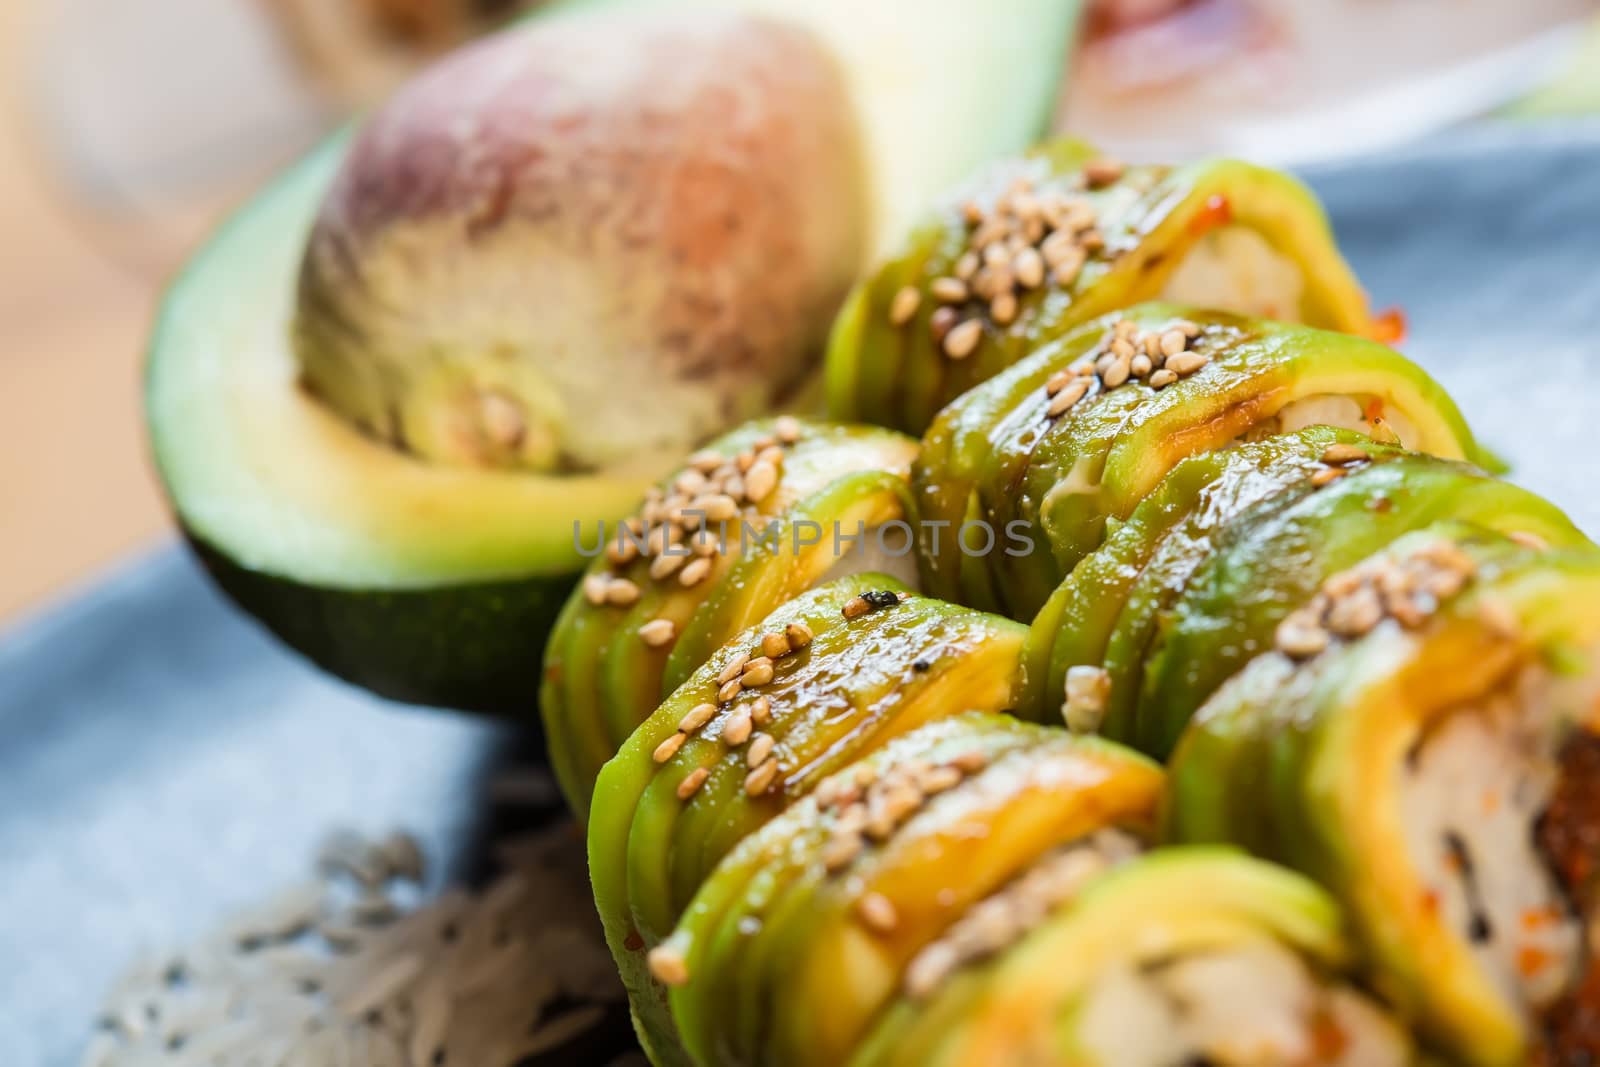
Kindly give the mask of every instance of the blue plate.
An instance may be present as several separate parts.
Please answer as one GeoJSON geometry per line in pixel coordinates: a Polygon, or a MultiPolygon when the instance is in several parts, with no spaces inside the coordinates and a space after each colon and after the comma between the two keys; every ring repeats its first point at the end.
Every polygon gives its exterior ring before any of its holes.
{"type": "MultiPolygon", "coordinates": [[[[0,640],[0,1062],[15,1067],[74,1063],[106,984],[141,946],[180,943],[276,885],[299,878],[320,833],[336,823],[373,831],[409,826],[455,874],[473,864],[488,809],[485,783],[494,766],[515,757],[519,738],[506,725],[389,706],[320,676],[226,606],[182,553],[172,548],[140,563],[0,640]]],[[[1561,503],[1591,535],[1600,527],[1600,127],[1490,128],[1395,154],[1306,172],[1329,205],[1340,239],[1379,306],[1400,305],[1412,327],[1405,347],[1451,389],[1482,438],[1514,464],[1514,478],[1561,503]]]]}

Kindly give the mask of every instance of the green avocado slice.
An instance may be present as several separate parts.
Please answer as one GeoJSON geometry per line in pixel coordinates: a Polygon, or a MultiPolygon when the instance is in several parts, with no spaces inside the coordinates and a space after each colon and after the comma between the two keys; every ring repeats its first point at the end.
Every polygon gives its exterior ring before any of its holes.
{"type": "MultiPolygon", "coordinates": [[[[1080,1010],[1093,983],[1111,968],[1159,966],[1186,956],[1266,944],[1288,950],[1305,964],[1319,988],[1354,995],[1343,980],[1353,961],[1336,902],[1311,881],[1287,870],[1222,847],[1161,848],[1101,874],[1019,941],[986,962],[955,974],[925,1002],[904,996],[887,1011],[848,1063],[853,1067],[954,1067],[965,1064],[1046,1063],[1086,1067],[1112,1067],[1087,1047],[1080,1010]]],[[[1404,1035],[1389,1024],[1389,1039],[1405,1047],[1404,1035]]]]}
{"type": "MultiPolygon", "coordinates": [[[[918,443],[890,430],[789,420],[792,443],[778,441],[775,420],[762,420],[728,433],[696,456],[749,457],[766,448],[778,448],[784,456],[776,486],[760,505],[714,527],[723,545],[706,577],[687,587],[681,580],[686,563],[670,574],[652,578],[653,559],[643,554],[621,565],[599,556],[591,563],[585,581],[626,579],[640,594],[624,604],[590,602],[581,587],[566,602],[547,646],[540,706],[553,765],[568,801],[580,820],[585,817],[598,771],[648,715],[731,637],[755,623],[791,597],[868,559],[889,565],[874,533],[908,514],[907,470],[918,443]],[[671,623],[668,637],[646,641],[647,625],[671,623]]],[[[904,548],[905,570],[913,567],[908,534],[881,538],[889,552],[904,548]]],[[[646,521],[647,510],[631,517],[642,536],[660,528],[667,520],[646,521]]],[[[665,496],[692,466],[664,478],[658,489],[665,496]]],[[[605,539],[607,550],[629,542],[612,528],[605,539]]]]}
{"type": "Polygon", "coordinates": [[[1329,402],[1352,409],[1348,429],[1394,432],[1406,447],[1450,458],[1475,457],[1478,449],[1455,404],[1425,372],[1394,351],[1372,341],[1327,331],[1150,303],[1089,323],[1053,341],[949,405],[935,422],[912,473],[920,520],[923,589],[1018,618],[1032,618],[1071,569],[1103,541],[1109,521],[1123,521],[1181,459],[1276,431],[1288,414],[1315,424],[1305,406],[1329,402]],[[1123,319],[1144,333],[1162,333],[1186,323],[1198,333],[1189,344],[1203,365],[1160,390],[1135,377],[1107,391],[1096,375],[1076,380],[1091,383],[1085,397],[1058,416],[1051,416],[1051,382],[1091,363],[1110,341],[1114,323],[1123,319]],[[1005,540],[1005,549],[976,554],[948,534],[935,546],[933,522],[958,521],[961,515],[976,517],[1005,540]],[[974,577],[979,565],[987,569],[986,581],[974,577]]]}
{"type": "Polygon", "coordinates": [[[915,955],[978,901],[1011,882],[1053,848],[1102,828],[1117,827],[1147,838],[1152,811],[1161,794],[1162,774],[1152,762],[1098,739],[1077,737],[999,716],[973,713],[927,725],[836,776],[848,784],[862,767],[879,783],[898,773],[929,782],[936,769],[979,757],[960,778],[945,784],[882,841],[870,840],[853,860],[828,862],[827,853],[845,809],[824,806],[815,792],[739,844],[701,887],[667,944],[684,955],[690,979],[671,993],[673,1012],[686,1046],[701,1064],[843,1063],[880,1009],[894,998],[905,968],[915,955]],[[869,926],[860,913],[868,896],[889,903],[893,922],[885,928],[869,926]]]}
{"type": "Polygon", "coordinates": [[[1336,248],[1321,207],[1302,185],[1283,173],[1236,161],[1122,168],[1111,180],[1088,180],[1097,152],[1084,142],[1065,138],[990,168],[939,207],[933,217],[913,231],[900,251],[855,290],[836,322],[826,362],[829,411],[836,418],[867,421],[920,433],[944,404],[1005,368],[1043,342],[1109,311],[1152,299],[1173,298],[1355,333],[1375,333],[1362,291],[1336,248]],[[968,204],[987,212],[1021,179],[1039,196],[1057,193],[1082,200],[1103,243],[1065,285],[1051,272],[1043,285],[1021,291],[1014,320],[1002,323],[984,312],[981,299],[956,304],[983,324],[982,338],[970,355],[954,360],[936,347],[930,322],[937,307],[933,282],[961,273],[958,263],[978,225],[967,217],[968,204]],[[919,296],[913,316],[897,326],[892,309],[898,296],[909,290],[919,296]]]}
{"type": "Polygon", "coordinates": [[[1307,601],[1326,578],[1374,554],[1408,533],[1445,520],[1457,520],[1503,534],[1525,536],[1555,547],[1579,547],[1590,542],[1557,507],[1521,487],[1492,478],[1471,466],[1420,455],[1406,455],[1360,466],[1323,489],[1281,509],[1257,508],[1231,524],[1216,552],[1205,559],[1182,588],[1152,603],[1142,617],[1120,623],[1120,647],[1116,649],[1111,719],[1121,724],[1111,735],[1162,758],[1169,754],[1192,714],[1230,676],[1271,645],[1273,631],[1287,614],[1307,601]]]}
{"type": "Polygon", "coordinates": [[[538,684],[537,651],[582,562],[569,524],[548,521],[554,501],[562,514],[608,519],[625,512],[650,481],[651,471],[568,478],[440,466],[418,461],[349,428],[298,389],[289,328],[304,237],[345,150],[345,137],[336,137],[278,179],[221,229],[175,279],[161,306],[147,358],[145,397],[154,459],[181,526],[220,586],[285,641],[336,674],[395,699],[527,715],[538,684]]]}
{"type": "MultiPolygon", "coordinates": [[[[1375,444],[1352,430],[1314,427],[1183,459],[1094,552],[1072,569],[1031,623],[1022,713],[1042,721],[1054,721],[1061,703],[1066,672],[1072,666],[1102,666],[1129,600],[1146,587],[1181,590],[1189,575],[1216,546],[1235,517],[1268,500],[1278,505],[1316,490],[1309,479],[1330,467],[1323,458],[1331,445],[1346,445],[1381,455],[1399,450],[1375,444]]],[[[1101,727],[1111,737],[1122,733],[1113,722],[1101,727]]]]}
{"type": "Polygon", "coordinates": [[[704,880],[728,852],[833,772],[923,724],[969,710],[1003,710],[1015,703],[1025,628],[1014,622],[912,594],[904,585],[883,574],[864,573],[841,578],[796,597],[724,646],[639,727],[600,773],[589,812],[590,867],[599,911],[641,1026],[655,1051],[676,1046],[663,992],[646,970],[646,952],[667,937],[704,880]],[[763,635],[785,631],[792,623],[806,627],[813,637],[802,649],[774,661],[772,679],[751,690],[724,693],[719,677],[737,659],[759,650],[763,635]],[[764,698],[771,712],[754,730],[772,737],[773,774],[752,785],[749,740],[730,747],[721,738],[731,721],[754,713],[764,698]],[[685,717],[704,705],[708,718],[684,735],[685,717]],[[857,614],[868,600],[883,606],[857,614]]]}
{"type": "MultiPolygon", "coordinates": [[[[1432,1041],[1460,1062],[1499,1065],[1525,1062],[1537,1039],[1523,1005],[1476,959],[1465,929],[1443,914],[1407,841],[1399,794],[1404,769],[1420,742],[1456,708],[1476,705],[1527,664],[1544,662],[1563,672],[1575,649],[1593,650],[1600,641],[1600,554],[1590,550],[1538,551],[1451,523],[1397,540],[1385,555],[1391,558],[1444,537],[1476,561],[1477,573],[1420,625],[1406,630],[1390,618],[1363,636],[1335,642],[1319,655],[1297,661],[1279,651],[1266,652],[1228,682],[1196,713],[1174,756],[1165,823],[1172,840],[1194,842],[1233,841],[1306,872],[1341,899],[1363,948],[1372,980],[1432,1041]]],[[[1593,707],[1566,710],[1574,722],[1593,724],[1593,707]]]]}

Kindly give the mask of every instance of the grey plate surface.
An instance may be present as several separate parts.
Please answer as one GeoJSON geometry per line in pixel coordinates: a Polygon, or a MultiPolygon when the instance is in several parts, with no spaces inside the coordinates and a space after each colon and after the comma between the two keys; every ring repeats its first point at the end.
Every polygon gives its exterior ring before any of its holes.
{"type": "MultiPolygon", "coordinates": [[[[0,639],[0,1065],[24,1067],[75,1063],[100,993],[134,951],[194,935],[271,886],[299,877],[317,837],[333,823],[375,830],[409,826],[455,871],[471,866],[485,817],[485,774],[518,746],[509,728],[439,713],[393,708],[321,677],[231,610],[176,549],[160,553],[0,639]]],[[[1404,154],[1311,170],[1307,175],[1327,201],[1341,241],[1379,306],[1401,305],[1412,327],[1404,348],[1445,382],[1483,438],[1515,464],[1515,478],[1558,501],[1590,534],[1600,534],[1600,477],[1595,464],[1600,426],[1600,127],[1490,130],[1430,144],[1404,154]]]]}

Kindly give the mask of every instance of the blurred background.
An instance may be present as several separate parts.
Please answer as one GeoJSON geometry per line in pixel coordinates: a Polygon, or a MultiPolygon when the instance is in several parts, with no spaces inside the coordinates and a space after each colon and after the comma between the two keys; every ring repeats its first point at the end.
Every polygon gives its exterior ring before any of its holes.
{"type": "MultiPolygon", "coordinates": [[[[165,510],[148,467],[139,416],[141,349],[162,284],[211,225],[263,178],[432,56],[531,7],[520,0],[2,0],[0,15],[0,623],[170,533],[165,510]]],[[[1490,121],[1547,122],[1600,113],[1600,20],[1591,0],[1096,0],[1087,4],[1057,123],[1132,158],[1227,153],[1287,164],[1372,152],[1461,124],[1490,121]]]]}

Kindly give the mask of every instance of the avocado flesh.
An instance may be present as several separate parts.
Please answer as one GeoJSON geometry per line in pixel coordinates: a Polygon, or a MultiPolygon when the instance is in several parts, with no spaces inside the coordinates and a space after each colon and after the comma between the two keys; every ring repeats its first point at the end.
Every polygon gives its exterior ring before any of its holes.
{"type": "Polygon", "coordinates": [[[933,799],[881,846],[872,846],[848,867],[828,875],[817,858],[828,831],[814,801],[801,802],[745,840],[724,859],[696,896],[670,939],[687,957],[691,981],[672,991],[673,1010],[690,1051],[703,1063],[843,1063],[879,1008],[893,998],[908,961],[973,904],[1007,884],[1053,847],[1111,825],[1144,835],[1161,790],[1162,774],[1154,764],[1116,746],[990,715],[971,714],[925,726],[864,761],[879,771],[918,760],[937,763],[959,753],[983,751],[990,765],[933,799]],[[861,925],[854,908],[867,892],[877,892],[894,903],[898,921],[890,933],[874,933],[861,925]]]}
{"type": "MultiPolygon", "coordinates": [[[[1475,704],[1528,662],[1560,662],[1562,649],[1593,648],[1600,639],[1600,557],[1592,550],[1532,551],[1459,528],[1449,534],[1478,561],[1478,576],[1421,628],[1407,631],[1389,624],[1299,664],[1276,652],[1265,653],[1232,679],[1196,714],[1171,763],[1173,783],[1165,821],[1174,841],[1233,841],[1306,872],[1340,898],[1368,958],[1372,980],[1435,1044],[1460,1062],[1497,1065],[1523,1062],[1533,1039],[1522,1006],[1511,1002],[1475,959],[1465,936],[1430,906],[1398,813],[1399,772],[1421,737],[1451,709],[1475,704]],[[1514,637],[1488,619],[1486,602],[1517,620],[1514,637]]],[[[1441,533],[1431,529],[1396,543],[1395,551],[1441,533]]]]}
{"type": "MultiPolygon", "coordinates": [[[[805,422],[799,440],[786,449],[780,481],[761,506],[763,515],[774,518],[773,542],[742,541],[738,520],[730,521],[728,551],[715,557],[712,574],[692,587],[683,587],[676,573],[658,581],[649,577],[650,561],[640,558],[619,570],[600,557],[590,564],[589,575],[615,574],[634,582],[641,592],[634,604],[591,604],[579,589],[569,596],[547,645],[540,708],[554,768],[567,800],[581,822],[586,816],[597,773],[642,722],[725,642],[781,604],[820,581],[837,565],[833,530],[848,536],[903,517],[907,511],[906,473],[917,446],[914,440],[884,429],[805,422]],[[676,636],[667,644],[652,647],[640,638],[639,628],[658,618],[672,621],[676,636]],[[815,544],[802,544],[822,530],[815,544]]],[[[764,420],[744,425],[712,443],[707,449],[732,458],[773,433],[774,421],[764,420]]],[[[681,471],[662,481],[665,490],[681,471]]]]}
{"type": "Polygon", "coordinates": [[[1452,400],[1427,374],[1397,353],[1375,342],[1331,332],[1161,304],[1147,304],[1089,323],[1045,346],[949,405],[934,423],[913,472],[913,488],[922,519],[959,523],[963,516],[979,518],[995,531],[1018,529],[1024,548],[975,558],[946,536],[935,552],[928,532],[922,542],[923,588],[933,595],[950,596],[1021,619],[1033,617],[1070,570],[1103,540],[1109,520],[1123,521],[1177,462],[1273,427],[1280,413],[1309,398],[1361,397],[1366,411],[1380,408],[1411,435],[1405,446],[1450,458],[1477,455],[1477,446],[1452,400]],[[1053,375],[1096,351],[1111,323],[1124,317],[1146,331],[1186,319],[1202,328],[1193,349],[1211,358],[1200,370],[1158,391],[1139,381],[1091,393],[1056,420],[1048,417],[1046,383],[1053,375]]]}
{"type": "Polygon", "coordinates": [[[581,566],[571,520],[590,523],[625,513],[655,473],[647,470],[557,477],[433,465],[400,453],[347,425],[300,389],[289,336],[300,254],[316,210],[343,154],[347,138],[340,135],[291,169],[234,216],[190,262],[163,300],[148,356],[144,394],[155,462],[182,528],[224,590],[294,647],[336,674],[395,699],[526,715],[538,690],[538,651],[555,611],[581,566]]]}
{"type": "Polygon", "coordinates": [[[1085,142],[1063,138],[991,168],[949,198],[907,238],[900,251],[857,287],[834,325],[827,360],[829,414],[922,433],[943,405],[1065,332],[1112,310],[1155,299],[1226,299],[1220,306],[1239,312],[1265,314],[1344,332],[1367,333],[1373,329],[1363,292],[1339,254],[1320,206],[1306,189],[1288,175],[1237,161],[1208,161],[1179,167],[1134,166],[1106,186],[1082,191],[1073,183],[1098,152],[1085,142]],[[954,361],[935,348],[928,323],[938,304],[928,291],[933,279],[954,275],[968,235],[962,205],[971,200],[988,205],[1021,175],[1041,190],[1056,188],[1087,199],[1106,242],[1067,288],[1051,282],[1021,294],[1016,319],[1002,328],[986,318],[983,337],[973,354],[954,361]],[[1297,306],[1278,308],[1269,294],[1283,287],[1254,283],[1254,276],[1278,270],[1298,274],[1297,306]],[[917,313],[902,327],[892,324],[889,308],[906,285],[923,294],[917,313]],[[1246,279],[1239,285],[1205,283],[1202,274],[1228,269],[1236,260],[1246,279]]]}
{"type": "Polygon", "coordinates": [[[607,938],[631,996],[639,1023],[658,1052],[677,1047],[663,993],[645,969],[645,951],[667,937],[701,883],[726,853],[834,771],[918,726],[969,710],[998,710],[1011,706],[1020,680],[1019,661],[1025,630],[1017,623],[918,596],[847,621],[842,606],[864,591],[909,591],[885,575],[867,573],[843,578],[800,595],[727,644],[641,725],[600,773],[590,808],[589,839],[591,878],[607,938]],[[745,794],[746,760],[743,748],[729,750],[717,739],[726,708],[664,764],[656,764],[652,755],[692,707],[717,700],[716,676],[732,657],[755,646],[763,633],[782,629],[791,622],[804,622],[815,634],[810,646],[779,661],[773,682],[760,690],[772,703],[772,720],[763,730],[775,738],[780,771],[772,791],[754,798],[745,794]],[[711,774],[687,802],[677,797],[678,785],[701,765],[711,774]]]}
{"type": "Polygon", "coordinates": [[[1523,488],[1494,479],[1470,466],[1419,455],[1404,455],[1358,468],[1319,491],[1278,510],[1259,508],[1239,518],[1226,532],[1217,550],[1203,561],[1179,594],[1160,605],[1160,620],[1126,621],[1113,686],[1113,711],[1128,727],[1112,735],[1160,757],[1168,755],[1196,708],[1256,654],[1271,647],[1273,630],[1291,611],[1308,601],[1325,579],[1380,551],[1406,534],[1449,519],[1498,533],[1530,535],[1558,548],[1588,545],[1588,540],[1557,507],[1523,488]]]}
{"type": "MultiPolygon", "coordinates": [[[[1153,584],[1159,589],[1182,589],[1187,577],[1216,546],[1237,516],[1266,501],[1281,503],[1313,491],[1309,478],[1326,467],[1321,458],[1331,444],[1352,444],[1378,454],[1395,451],[1348,430],[1318,427],[1189,457],[1177,464],[1103,544],[1071,570],[1030,625],[1026,694],[1021,707],[1031,718],[1053,722],[1059,709],[1067,670],[1074,665],[1101,666],[1123,613],[1136,591],[1153,584]]],[[[1120,735],[1115,723],[1101,725],[1108,737],[1120,735]]]]}
{"type": "Polygon", "coordinates": [[[1074,1030],[1074,1010],[1097,976],[1113,965],[1176,957],[1269,939],[1303,957],[1317,973],[1336,974],[1348,968],[1351,957],[1335,902],[1308,879],[1229,849],[1192,846],[1157,850],[1102,874],[1019,941],[985,963],[956,973],[925,1003],[902,998],[880,1017],[871,1034],[848,1062],[853,1067],[1026,1063],[1099,1064],[1085,1054],[1074,1030]]]}

